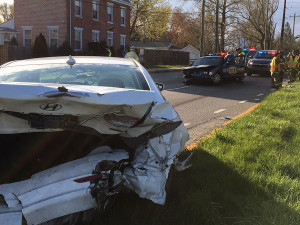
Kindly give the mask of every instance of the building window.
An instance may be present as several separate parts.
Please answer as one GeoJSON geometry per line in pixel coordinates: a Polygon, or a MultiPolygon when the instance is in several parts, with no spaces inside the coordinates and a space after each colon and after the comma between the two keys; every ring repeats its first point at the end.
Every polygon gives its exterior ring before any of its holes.
{"type": "Polygon", "coordinates": [[[109,3],[108,4],[107,9],[108,19],[108,23],[113,23],[113,4],[109,3]]]}
{"type": "Polygon", "coordinates": [[[113,45],[113,32],[108,31],[107,34],[107,43],[108,47],[112,47],[113,45]]]}
{"type": "Polygon", "coordinates": [[[92,7],[92,18],[95,20],[99,20],[99,4],[98,0],[93,0],[92,7]]]}
{"type": "Polygon", "coordinates": [[[48,27],[49,31],[49,47],[58,47],[58,27],[48,27]]]}
{"type": "Polygon", "coordinates": [[[23,45],[26,46],[32,46],[32,30],[30,29],[24,29],[23,32],[23,45]]]}
{"type": "Polygon", "coordinates": [[[82,16],[82,0],[75,0],[75,16],[80,17],[82,16]]]}
{"type": "Polygon", "coordinates": [[[81,28],[74,28],[75,30],[75,51],[79,51],[82,50],[82,33],[83,29],[81,28]]]}
{"type": "Polygon", "coordinates": [[[126,8],[121,7],[121,26],[125,26],[126,11],[126,8]]]}
{"type": "Polygon", "coordinates": [[[125,49],[126,45],[126,35],[120,35],[120,45],[121,49],[125,49]]]}
{"type": "Polygon", "coordinates": [[[92,41],[95,42],[99,42],[99,34],[100,32],[96,30],[92,30],[92,41]]]}
{"type": "Polygon", "coordinates": [[[7,45],[10,43],[11,39],[11,35],[8,33],[4,33],[4,44],[7,45]]]}

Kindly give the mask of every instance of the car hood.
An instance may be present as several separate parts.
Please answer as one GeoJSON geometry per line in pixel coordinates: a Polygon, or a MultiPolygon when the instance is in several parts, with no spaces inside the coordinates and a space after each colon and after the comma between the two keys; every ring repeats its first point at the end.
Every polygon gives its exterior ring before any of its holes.
{"type": "Polygon", "coordinates": [[[268,64],[273,60],[271,59],[254,59],[256,58],[252,59],[252,62],[255,64],[268,64]]]}
{"type": "Polygon", "coordinates": [[[220,66],[221,65],[216,66],[208,65],[201,65],[197,66],[193,66],[182,69],[185,71],[186,70],[191,70],[196,69],[202,71],[209,71],[220,66]]]}

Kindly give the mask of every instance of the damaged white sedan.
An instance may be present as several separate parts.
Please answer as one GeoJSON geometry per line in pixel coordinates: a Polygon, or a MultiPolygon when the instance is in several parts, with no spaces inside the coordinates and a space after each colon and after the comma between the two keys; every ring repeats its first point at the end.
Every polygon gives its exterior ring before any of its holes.
{"type": "Polygon", "coordinates": [[[105,207],[111,197],[124,190],[131,190],[137,193],[140,197],[149,199],[158,204],[164,204],[166,196],[165,187],[171,165],[175,162],[176,155],[183,150],[188,137],[188,133],[175,110],[163,97],[149,74],[138,62],[128,59],[101,57],[53,57],[10,62],[0,67],[0,197],[0,224],[21,225],[25,218],[26,224],[40,224],[65,218],[71,219],[72,215],[98,207],[105,207]]]}

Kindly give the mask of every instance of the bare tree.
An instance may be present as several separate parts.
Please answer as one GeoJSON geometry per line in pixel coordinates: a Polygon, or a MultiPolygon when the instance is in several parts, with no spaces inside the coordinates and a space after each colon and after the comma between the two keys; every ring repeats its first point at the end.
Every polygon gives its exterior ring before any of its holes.
{"type": "Polygon", "coordinates": [[[4,4],[0,4],[0,18],[1,16],[4,22],[9,20],[13,18],[14,18],[14,7],[13,5],[9,5],[6,3],[2,3],[4,4]]]}
{"type": "Polygon", "coordinates": [[[225,50],[225,46],[227,46],[231,44],[231,39],[228,37],[232,37],[231,33],[233,32],[232,26],[235,26],[236,22],[235,18],[237,17],[237,14],[239,10],[242,0],[219,0],[219,7],[220,8],[216,9],[217,3],[216,5],[217,0],[209,0],[208,2],[210,9],[215,11],[218,10],[219,12],[220,18],[217,19],[219,19],[220,39],[220,43],[218,43],[220,47],[220,50],[223,51],[225,50]]]}
{"type": "Polygon", "coordinates": [[[242,5],[241,12],[239,12],[239,19],[238,24],[236,28],[243,31],[243,37],[248,40],[248,42],[255,46],[260,47],[262,50],[264,47],[264,42],[266,39],[266,48],[271,48],[274,43],[274,38],[275,26],[273,18],[275,13],[278,9],[279,1],[277,0],[254,0],[250,1],[246,0],[243,0],[242,5]]]}

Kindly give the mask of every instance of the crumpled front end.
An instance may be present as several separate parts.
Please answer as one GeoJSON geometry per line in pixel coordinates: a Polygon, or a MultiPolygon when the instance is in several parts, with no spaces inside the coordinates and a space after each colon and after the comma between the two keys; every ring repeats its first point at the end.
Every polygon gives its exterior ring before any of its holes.
{"type": "MultiPolygon", "coordinates": [[[[17,133],[26,133],[47,132],[52,133],[66,131],[89,133],[97,137],[94,148],[91,147],[71,158],[68,154],[62,164],[54,165],[41,171],[35,171],[31,177],[21,181],[0,185],[0,195],[4,197],[0,202],[0,224],[22,225],[22,215],[28,224],[39,224],[98,207],[105,207],[109,197],[126,190],[134,191],[142,198],[147,198],[158,204],[164,204],[166,196],[165,187],[171,165],[173,164],[177,154],[183,150],[188,138],[188,133],[178,115],[171,105],[163,99],[161,95],[156,95],[150,91],[112,90],[107,88],[100,94],[89,92],[83,97],[56,94],[45,96],[46,90],[39,88],[34,90],[30,89],[31,94],[24,95],[31,107],[23,107],[13,104],[9,104],[9,99],[2,95],[2,100],[7,101],[0,113],[0,123],[8,129],[0,129],[1,134],[10,135],[17,133]],[[20,108],[27,108],[21,112],[20,108]],[[55,107],[62,108],[57,111],[55,107]],[[63,108],[67,111],[59,111],[63,108]],[[48,104],[49,100],[54,101],[48,104]]],[[[85,141],[77,138],[75,147],[85,141]]],[[[47,154],[55,152],[55,148],[48,149],[47,154]]],[[[35,161],[41,162],[42,157],[38,156],[35,161]]],[[[78,94],[80,90],[74,90],[73,95],[78,94]]],[[[14,98],[15,102],[20,100],[14,98]]],[[[64,145],[63,140],[60,146],[64,145]]],[[[18,154],[23,154],[19,150],[18,154]]]]}

